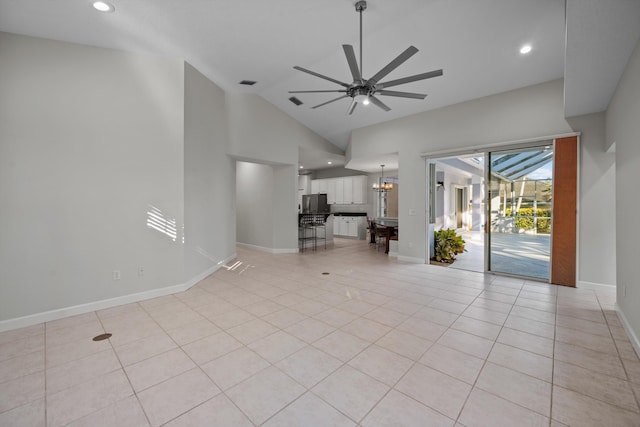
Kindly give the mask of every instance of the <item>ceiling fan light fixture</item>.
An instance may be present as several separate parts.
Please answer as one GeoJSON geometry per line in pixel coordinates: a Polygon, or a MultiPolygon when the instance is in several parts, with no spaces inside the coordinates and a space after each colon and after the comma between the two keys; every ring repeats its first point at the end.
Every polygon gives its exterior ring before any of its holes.
{"type": "Polygon", "coordinates": [[[92,5],[95,9],[101,12],[110,13],[115,11],[115,7],[111,4],[103,1],[94,1],[92,5]]]}
{"type": "Polygon", "coordinates": [[[369,105],[370,103],[370,101],[368,95],[364,94],[356,94],[354,98],[356,102],[360,103],[363,105],[369,105]]]}
{"type": "Polygon", "coordinates": [[[532,47],[530,44],[526,44],[522,46],[520,50],[520,53],[524,55],[530,53],[532,49],[532,47]]]}

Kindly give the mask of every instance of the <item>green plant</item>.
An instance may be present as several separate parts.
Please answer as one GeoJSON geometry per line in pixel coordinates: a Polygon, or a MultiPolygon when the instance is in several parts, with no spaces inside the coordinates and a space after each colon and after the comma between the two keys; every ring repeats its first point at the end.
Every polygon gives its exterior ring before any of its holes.
{"type": "MultiPolygon", "coordinates": [[[[515,226],[517,229],[532,230],[534,229],[534,209],[530,207],[521,207],[517,214],[515,217],[515,226]]],[[[551,216],[551,210],[547,208],[537,208],[535,212],[537,219],[537,225],[536,232],[542,234],[550,234],[551,224],[550,218],[551,216]]],[[[505,213],[508,217],[512,215],[511,208],[507,208],[505,213]]]]}
{"type": "Polygon", "coordinates": [[[465,250],[465,242],[462,237],[456,234],[455,230],[450,229],[436,231],[434,232],[435,240],[435,260],[439,262],[449,263],[453,263],[457,255],[463,253],[465,250]]]}

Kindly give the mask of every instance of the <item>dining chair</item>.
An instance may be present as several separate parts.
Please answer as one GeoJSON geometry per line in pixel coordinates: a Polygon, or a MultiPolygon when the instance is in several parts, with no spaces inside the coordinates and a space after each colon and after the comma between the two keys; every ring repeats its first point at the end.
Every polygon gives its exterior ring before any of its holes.
{"type": "Polygon", "coordinates": [[[381,247],[386,247],[387,232],[387,227],[383,226],[378,226],[378,225],[374,223],[375,236],[375,240],[376,248],[378,249],[381,247]]]}

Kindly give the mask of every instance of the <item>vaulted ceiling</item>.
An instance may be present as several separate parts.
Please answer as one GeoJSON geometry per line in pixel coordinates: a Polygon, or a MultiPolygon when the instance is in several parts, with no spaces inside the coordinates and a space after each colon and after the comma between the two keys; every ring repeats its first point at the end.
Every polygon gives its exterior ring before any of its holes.
{"type": "Polygon", "coordinates": [[[429,94],[424,100],[383,97],[391,111],[386,112],[372,105],[356,108],[352,116],[347,114],[348,100],[344,99],[316,109],[310,107],[333,98],[334,94],[296,94],[303,104],[298,107],[289,101],[289,90],[313,90],[338,89],[338,85],[292,69],[297,65],[348,83],[353,81],[341,45],[350,44],[359,50],[358,15],[354,8],[355,0],[323,0],[314,2],[297,0],[126,0],[109,0],[116,8],[115,13],[99,13],[92,8],[90,0],[0,0],[0,31],[137,52],[145,52],[184,59],[228,92],[254,92],[342,149],[346,148],[351,130],[372,124],[538,83],[565,77],[567,116],[605,110],[640,32],[640,2],[633,0],[566,0],[544,0],[370,0],[363,16],[363,75],[368,78],[412,44],[420,51],[387,76],[392,79],[442,68],[444,76],[398,86],[393,89],[429,94]],[[519,51],[523,44],[530,44],[533,51],[523,56],[519,51]],[[254,86],[238,85],[243,79],[258,81],[254,86]]]}

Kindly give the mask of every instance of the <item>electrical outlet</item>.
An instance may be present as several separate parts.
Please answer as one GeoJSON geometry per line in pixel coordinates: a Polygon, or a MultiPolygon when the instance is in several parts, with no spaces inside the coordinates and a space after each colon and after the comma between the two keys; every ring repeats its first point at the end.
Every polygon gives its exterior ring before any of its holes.
{"type": "Polygon", "coordinates": [[[117,281],[121,279],[121,275],[120,270],[113,270],[112,273],[112,280],[117,281]]]}
{"type": "Polygon", "coordinates": [[[413,243],[412,242],[408,242],[408,247],[411,248],[413,247],[413,243]]]}
{"type": "Polygon", "coordinates": [[[416,210],[414,209],[409,209],[409,215],[411,216],[415,216],[416,214],[416,210]]]}
{"type": "Polygon", "coordinates": [[[143,266],[139,266],[138,269],[138,276],[144,276],[144,268],[143,266]]]}

